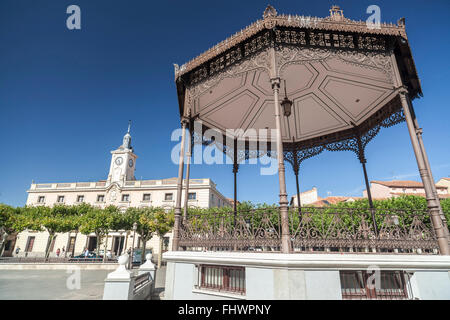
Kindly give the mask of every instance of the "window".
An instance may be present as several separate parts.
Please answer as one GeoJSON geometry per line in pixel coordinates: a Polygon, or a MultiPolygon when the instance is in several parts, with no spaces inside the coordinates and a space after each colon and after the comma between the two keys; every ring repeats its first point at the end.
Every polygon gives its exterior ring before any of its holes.
{"type": "Polygon", "coordinates": [[[189,193],[188,195],[188,199],[191,200],[196,200],[196,193],[189,193]]]}
{"type": "Polygon", "coordinates": [[[151,197],[151,194],[143,194],[143,201],[150,201],[151,197]]]}
{"type": "Polygon", "coordinates": [[[104,202],[104,195],[98,195],[97,198],[97,202],[104,202]]]}
{"type": "Polygon", "coordinates": [[[58,196],[57,199],[58,204],[59,203],[63,203],[64,201],[64,196],[58,196]]]}
{"type": "Polygon", "coordinates": [[[11,240],[7,240],[4,248],[4,251],[10,251],[12,248],[11,249],[13,241],[11,240]]]}
{"type": "Polygon", "coordinates": [[[245,268],[243,267],[220,266],[208,265],[199,265],[199,276],[198,283],[197,287],[201,289],[216,290],[216,291],[234,293],[241,294],[245,294],[245,268]]]}
{"type": "Polygon", "coordinates": [[[128,202],[129,200],[129,194],[123,194],[122,197],[122,201],[124,202],[128,202]]]}
{"type": "Polygon", "coordinates": [[[75,244],[76,237],[75,236],[71,236],[69,240],[69,243],[67,247],[67,252],[72,253],[74,252],[75,244]]]}
{"type": "Polygon", "coordinates": [[[45,196],[39,196],[38,199],[38,203],[44,203],[45,201],[45,196]]]}
{"type": "Polygon", "coordinates": [[[27,240],[26,249],[25,247],[25,252],[30,252],[32,251],[35,238],[34,236],[29,236],[27,240]]]}
{"type": "Polygon", "coordinates": [[[80,203],[84,202],[84,195],[78,195],[77,198],[77,202],[80,203]]]}
{"type": "Polygon", "coordinates": [[[165,199],[166,201],[170,201],[173,200],[173,194],[171,193],[166,193],[165,195],[165,199]]]}
{"type": "Polygon", "coordinates": [[[376,300],[387,299],[391,300],[396,299],[408,299],[407,285],[409,276],[405,271],[380,271],[379,280],[379,285],[373,283],[377,278],[373,274],[366,271],[340,271],[341,290],[343,299],[369,299],[376,300]]]}

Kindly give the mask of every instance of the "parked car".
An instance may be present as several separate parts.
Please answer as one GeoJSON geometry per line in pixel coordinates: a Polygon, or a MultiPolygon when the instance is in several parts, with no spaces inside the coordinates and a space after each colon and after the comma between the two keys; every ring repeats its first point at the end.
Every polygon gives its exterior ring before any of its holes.
{"type": "Polygon", "coordinates": [[[76,261],[82,259],[103,259],[103,256],[99,255],[98,255],[94,252],[89,252],[89,253],[86,257],[84,253],[83,253],[77,256],[72,257],[74,258],[69,259],[69,261],[76,261]]]}
{"type": "MultiPolygon", "coordinates": [[[[107,250],[106,255],[107,259],[112,259],[112,254],[110,250],[107,250]]],[[[102,249],[100,250],[99,251],[99,255],[102,256],[104,255],[104,250],[102,249]]]]}

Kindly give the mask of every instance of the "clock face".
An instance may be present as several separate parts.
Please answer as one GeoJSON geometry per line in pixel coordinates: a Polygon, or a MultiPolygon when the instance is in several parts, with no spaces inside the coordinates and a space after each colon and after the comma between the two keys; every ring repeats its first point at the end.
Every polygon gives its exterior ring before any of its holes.
{"type": "Polygon", "coordinates": [[[128,165],[129,163],[129,167],[132,167],[133,165],[133,161],[134,160],[130,159],[128,165]]]}
{"type": "Polygon", "coordinates": [[[115,163],[118,165],[120,165],[124,162],[123,161],[122,157],[117,157],[115,161],[115,163]]]}

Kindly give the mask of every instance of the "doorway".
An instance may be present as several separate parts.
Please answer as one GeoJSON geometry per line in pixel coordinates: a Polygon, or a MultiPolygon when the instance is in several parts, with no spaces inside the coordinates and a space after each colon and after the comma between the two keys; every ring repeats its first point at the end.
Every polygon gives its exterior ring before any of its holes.
{"type": "Polygon", "coordinates": [[[2,257],[12,257],[13,255],[15,245],[16,241],[16,234],[11,235],[7,236],[5,241],[6,241],[2,257]]]}
{"type": "Polygon", "coordinates": [[[114,236],[113,241],[113,251],[114,255],[118,256],[119,255],[122,253],[124,245],[125,236],[114,236]]]}
{"type": "Polygon", "coordinates": [[[88,246],[87,246],[89,251],[92,252],[90,251],[95,251],[97,248],[97,237],[95,236],[90,236],[88,240],[88,246]]]}

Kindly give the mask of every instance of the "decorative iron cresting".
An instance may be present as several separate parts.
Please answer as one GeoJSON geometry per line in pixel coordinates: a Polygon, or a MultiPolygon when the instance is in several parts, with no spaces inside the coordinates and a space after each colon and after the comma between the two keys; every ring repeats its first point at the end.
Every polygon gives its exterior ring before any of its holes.
{"type": "Polygon", "coordinates": [[[268,11],[269,6],[264,13],[263,19],[259,20],[198,56],[180,67],[175,64],[175,75],[176,79],[187,74],[191,84],[200,80],[245,57],[269,45],[272,41],[276,44],[292,44],[311,47],[342,48],[350,50],[385,51],[392,43],[391,38],[396,37],[401,37],[406,40],[407,38],[404,21],[399,20],[396,25],[383,23],[376,29],[369,29],[365,21],[354,21],[332,11],[329,17],[323,18],[304,16],[279,14],[273,8],[268,11]]]}

